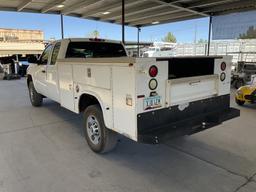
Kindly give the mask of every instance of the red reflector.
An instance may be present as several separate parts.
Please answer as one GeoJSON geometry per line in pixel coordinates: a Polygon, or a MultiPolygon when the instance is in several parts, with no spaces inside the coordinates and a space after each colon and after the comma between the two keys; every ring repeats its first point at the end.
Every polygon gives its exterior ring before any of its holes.
{"type": "Polygon", "coordinates": [[[155,66],[151,66],[149,70],[149,75],[152,77],[156,77],[158,73],[158,68],[155,66]]]}
{"type": "Polygon", "coordinates": [[[227,63],[223,62],[221,64],[221,69],[223,72],[226,68],[226,64],[227,63]]]}

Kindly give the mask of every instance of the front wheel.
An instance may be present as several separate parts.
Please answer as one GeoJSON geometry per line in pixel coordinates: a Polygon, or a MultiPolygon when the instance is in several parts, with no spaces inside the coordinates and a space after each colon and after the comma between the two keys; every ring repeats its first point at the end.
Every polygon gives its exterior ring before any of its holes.
{"type": "Polygon", "coordinates": [[[240,101],[242,100],[235,99],[236,103],[241,106],[245,104],[245,101],[240,101]]]}
{"type": "Polygon", "coordinates": [[[28,89],[29,87],[29,94],[31,103],[34,107],[38,107],[42,105],[43,101],[43,96],[36,91],[34,85],[32,81],[30,81],[29,84],[28,89]]]}
{"type": "Polygon", "coordinates": [[[117,142],[117,133],[109,129],[105,126],[103,118],[102,111],[99,105],[92,105],[88,107],[87,107],[84,113],[84,119],[85,137],[89,146],[94,152],[99,153],[105,153],[111,151],[116,146],[117,142]]]}

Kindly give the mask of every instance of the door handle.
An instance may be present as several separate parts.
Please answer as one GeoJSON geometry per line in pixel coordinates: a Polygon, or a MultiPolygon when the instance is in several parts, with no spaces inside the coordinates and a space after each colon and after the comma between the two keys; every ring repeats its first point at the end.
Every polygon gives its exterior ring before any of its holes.
{"type": "Polygon", "coordinates": [[[199,79],[198,81],[191,82],[188,84],[192,86],[197,84],[201,82],[199,79]]]}
{"type": "Polygon", "coordinates": [[[44,70],[40,71],[43,73],[46,73],[46,71],[44,70]]]}

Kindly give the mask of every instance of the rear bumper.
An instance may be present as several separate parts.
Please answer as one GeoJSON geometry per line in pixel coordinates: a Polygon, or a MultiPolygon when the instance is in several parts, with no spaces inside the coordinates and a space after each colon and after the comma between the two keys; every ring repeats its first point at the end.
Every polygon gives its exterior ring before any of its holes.
{"type": "Polygon", "coordinates": [[[144,143],[157,144],[180,136],[189,135],[208,129],[220,124],[225,121],[240,116],[240,111],[236,109],[229,107],[229,95],[224,96],[203,100],[190,103],[190,106],[183,111],[179,111],[178,106],[176,106],[170,109],[163,109],[152,112],[144,113],[138,115],[138,141],[144,143]]]}

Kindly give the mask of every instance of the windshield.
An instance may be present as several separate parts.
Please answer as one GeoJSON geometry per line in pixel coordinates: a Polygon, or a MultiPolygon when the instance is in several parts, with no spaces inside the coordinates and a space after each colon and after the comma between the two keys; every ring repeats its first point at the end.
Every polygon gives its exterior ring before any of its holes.
{"type": "Polygon", "coordinates": [[[115,43],[101,42],[70,42],[67,49],[66,58],[91,58],[110,57],[123,57],[127,56],[126,52],[122,44],[115,43]]]}

